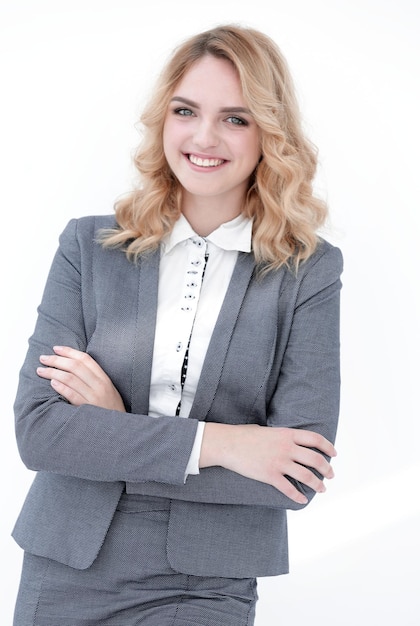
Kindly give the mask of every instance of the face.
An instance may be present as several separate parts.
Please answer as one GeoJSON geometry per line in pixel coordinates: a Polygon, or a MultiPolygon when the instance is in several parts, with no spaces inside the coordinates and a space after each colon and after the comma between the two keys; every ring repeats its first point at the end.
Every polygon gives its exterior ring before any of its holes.
{"type": "Polygon", "coordinates": [[[218,206],[228,206],[233,216],[239,214],[248,188],[248,181],[260,158],[259,130],[247,107],[243,97],[240,82],[236,71],[229,61],[208,55],[195,63],[176,86],[165,118],[163,138],[164,151],[168,164],[183,188],[183,201],[200,203],[217,201],[218,206]]]}

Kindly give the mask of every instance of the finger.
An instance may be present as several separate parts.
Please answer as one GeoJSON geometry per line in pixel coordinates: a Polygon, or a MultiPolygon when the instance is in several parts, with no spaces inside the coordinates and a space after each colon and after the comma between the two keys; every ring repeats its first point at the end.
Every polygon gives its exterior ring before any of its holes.
{"type": "Polygon", "coordinates": [[[68,346],[53,346],[54,353],[60,356],[71,360],[82,365],[91,371],[97,376],[99,372],[103,372],[103,371],[93,358],[88,354],[86,352],[75,349],[68,346]]]}
{"type": "MultiPolygon", "coordinates": [[[[56,354],[69,359],[72,361],[78,366],[86,368],[95,377],[91,380],[97,379],[108,382],[110,380],[107,374],[91,355],[85,352],[66,346],[54,346],[53,349],[56,354]]],[[[74,367],[72,371],[76,371],[74,367]]]]}
{"type": "Polygon", "coordinates": [[[56,345],[52,347],[55,354],[77,361],[84,362],[88,366],[93,364],[96,362],[86,352],[73,348],[69,346],[62,346],[56,345]]]}
{"type": "Polygon", "coordinates": [[[58,392],[70,401],[70,396],[82,401],[84,403],[88,402],[91,394],[91,389],[83,380],[69,372],[60,369],[39,367],[37,369],[37,374],[42,378],[50,380],[52,385],[56,389],[59,384],[62,391],[58,392]],[[66,389],[65,393],[62,392],[66,389]]]}
{"type": "Polygon", "coordinates": [[[64,371],[70,372],[74,370],[77,365],[74,360],[66,357],[61,357],[54,355],[50,355],[42,354],[39,358],[40,362],[45,365],[49,367],[64,371]]]}
{"type": "Polygon", "coordinates": [[[306,486],[318,493],[322,493],[326,491],[326,487],[322,481],[311,469],[297,463],[293,463],[290,467],[285,473],[285,475],[289,476],[293,479],[306,486]]]}
{"type": "Polygon", "coordinates": [[[40,361],[48,366],[67,371],[78,372],[83,378],[90,374],[96,377],[101,375],[106,376],[102,369],[94,360],[91,356],[84,352],[65,346],[54,346],[53,349],[56,354],[44,354],[40,355],[40,361]]]}
{"type": "Polygon", "coordinates": [[[73,389],[67,386],[58,380],[56,379],[51,379],[51,385],[55,391],[63,397],[71,404],[75,406],[79,406],[86,403],[86,399],[73,389]]]}
{"type": "Polygon", "coordinates": [[[40,355],[40,362],[49,368],[53,368],[57,371],[67,372],[72,374],[84,382],[87,386],[94,387],[98,378],[96,372],[90,367],[87,359],[76,359],[68,357],[53,355],[40,355]]]}
{"type": "Polygon", "coordinates": [[[294,440],[296,444],[309,448],[315,448],[329,457],[334,457],[338,454],[332,443],[323,436],[316,432],[298,429],[294,429],[294,440]]]}
{"type": "Polygon", "coordinates": [[[334,476],[334,472],[331,465],[322,454],[309,448],[306,448],[301,446],[297,446],[294,457],[294,461],[299,464],[315,470],[322,476],[331,480],[334,476]]]}
{"type": "Polygon", "coordinates": [[[299,504],[308,504],[308,498],[295,487],[285,476],[280,475],[273,481],[272,485],[293,501],[299,504]]]}

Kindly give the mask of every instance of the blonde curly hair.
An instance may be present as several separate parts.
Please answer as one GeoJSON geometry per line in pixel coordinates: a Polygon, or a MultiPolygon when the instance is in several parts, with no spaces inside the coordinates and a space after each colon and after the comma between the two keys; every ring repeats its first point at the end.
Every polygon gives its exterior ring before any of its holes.
{"type": "Polygon", "coordinates": [[[237,70],[245,101],[260,130],[262,157],[250,180],[247,194],[244,200],[243,213],[253,219],[253,251],[256,261],[267,270],[277,268],[284,264],[297,265],[313,253],[318,243],[317,229],[325,222],[327,211],[326,203],[313,195],[313,181],[317,166],[317,151],[303,133],[300,114],[293,83],[287,63],[277,46],[268,36],[254,29],[233,25],[222,25],[193,36],[178,47],[162,71],[154,92],[140,119],[143,129],[143,140],[135,155],[134,162],[140,176],[140,186],[114,205],[118,228],[105,231],[102,235],[102,245],[109,247],[124,247],[127,256],[134,260],[142,253],[155,249],[163,238],[172,228],[180,213],[182,190],[179,183],[168,166],[163,149],[163,128],[169,102],[176,86],[193,64],[207,54],[229,60],[237,70]]]}

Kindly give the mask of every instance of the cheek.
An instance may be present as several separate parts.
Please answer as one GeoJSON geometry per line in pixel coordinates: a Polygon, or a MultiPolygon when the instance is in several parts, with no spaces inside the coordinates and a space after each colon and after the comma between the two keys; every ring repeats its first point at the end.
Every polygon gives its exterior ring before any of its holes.
{"type": "Polygon", "coordinates": [[[241,146],[238,146],[239,152],[246,156],[247,163],[250,164],[252,170],[257,166],[262,154],[261,149],[260,141],[258,133],[256,133],[249,136],[243,141],[241,146]]]}
{"type": "Polygon", "coordinates": [[[163,148],[165,155],[168,160],[172,157],[172,158],[179,153],[182,147],[183,137],[182,129],[171,121],[168,121],[164,124],[162,140],[163,138],[163,148]]]}
{"type": "Polygon", "coordinates": [[[251,173],[256,168],[261,158],[261,152],[260,148],[259,143],[257,144],[249,145],[247,151],[248,157],[248,164],[249,162],[251,173]]]}
{"type": "Polygon", "coordinates": [[[255,165],[258,165],[262,157],[262,149],[261,142],[259,134],[256,134],[258,135],[254,138],[253,147],[253,151],[255,163],[255,165]]]}

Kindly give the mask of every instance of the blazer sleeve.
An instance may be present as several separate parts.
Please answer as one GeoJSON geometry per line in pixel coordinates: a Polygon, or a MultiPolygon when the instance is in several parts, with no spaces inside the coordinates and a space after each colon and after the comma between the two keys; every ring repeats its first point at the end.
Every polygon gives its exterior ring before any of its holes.
{"type": "MultiPolygon", "coordinates": [[[[268,405],[267,426],[299,428],[312,430],[320,433],[334,443],[339,412],[340,372],[340,350],[339,317],[342,264],[342,255],[338,248],[327,246],[323,252],[305,264],[295,290],[286,290],[280,298],[293,298],[292,318],[279,376],[274,392],[268,405]]],[[[201,469],[199,475],[188,477],[185,485],[181,487],[147,483],[133,486],[135,492],[190,501],[261,506],[280,508],[299,509],[307,505],[299,505],[271,486],[242,476],[220,467],[201,469]]],[[[313,490],[294,481],[295,486],[311,500],[315,494],[313,490]]],[[[287,303],[279,302],[280,309],[287,308],[287,303]]]]}
{"type": "MultiPolygon", "coordinates": [[[[72,406],[52,389],[50,383],[36,375],[40,354],[51,354],[53,345],[67,345],[86,351],[88,340],[88,327],[95,325],[93,294],[83,300],[82,293],[92,289],[92,260],[95,234],[94,217],[69,222],[60,239],[60,244],[51,267],[38,313],[37,321],[20,374],[18,388],[14,406],[17,443],[21,457],[28,468],[91,480],[104,481],[158,481],[163,484],[183,484],[186,467],[194,442],[198,421],[167,417],[152,418],[142,414],[124,413],[88,405],[72,406]]],[[[104,266],[98,283],[106,286],[110,269],[104,266]]]]}

